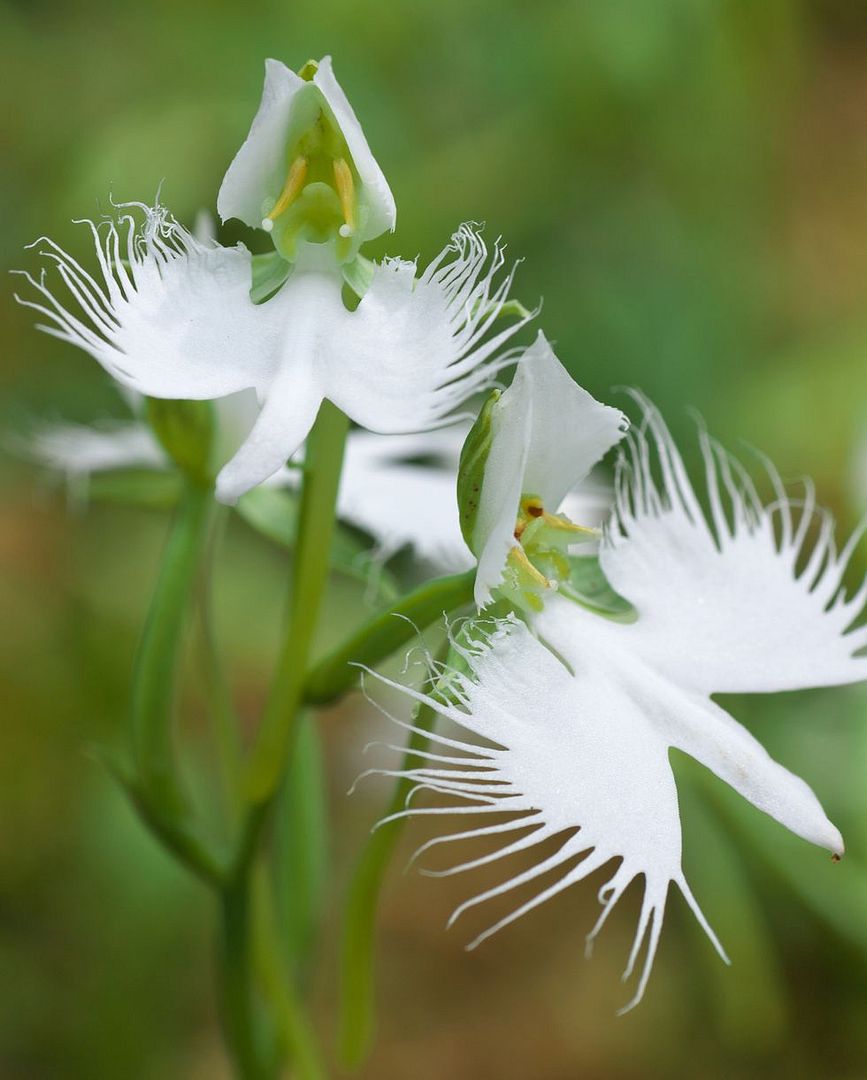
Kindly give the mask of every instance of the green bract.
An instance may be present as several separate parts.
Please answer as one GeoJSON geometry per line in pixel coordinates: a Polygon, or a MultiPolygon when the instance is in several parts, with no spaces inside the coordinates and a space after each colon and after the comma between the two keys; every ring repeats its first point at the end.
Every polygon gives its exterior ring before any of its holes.
{"type": "Polygon", "coordinates": [[[465,441],[460,458],[457,482],[457,494],[461,532],[466,543],[475,556],[479,554],[476,539],[476,528],[485,469],[493,438],[492,418],[495,406],[501,396],[501,391],[494,389],[484,404],[465,441]]]}
{"type": "Polygon", "coordinates": [[[157,439],[173,462],[195,482],[209,486],[213,483],[212,451],[214,433],[213,408],[210,402],[200,401],[146,398],[146,417],[157,439]]]}

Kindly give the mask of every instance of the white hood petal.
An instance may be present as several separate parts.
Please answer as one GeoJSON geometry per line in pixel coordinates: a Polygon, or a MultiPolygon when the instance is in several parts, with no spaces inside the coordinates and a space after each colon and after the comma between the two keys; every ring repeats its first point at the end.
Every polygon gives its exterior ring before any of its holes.
{"type": "Polygon", "coordinates": [[[343,90],[333,74],[331,56],[325,56],[319,63],[313,82],[321,91],[335,118],[348,147],[363,186],[362,194],[367,208],[367,215],[361,234],[361,240],[374,239],[387,230],[394,230],[396,222],[396,207],[393,195],[382,171],[372,154],[361,126],[343,90]]]}
{"type": "Polygon", "coordinates": [[[218,194],[217,209],[222,221],[235,217],[254,228],[260,228],[263,214],[262,200],[269,191],[280,192],[287,171],[286,142],[294,105],[299,94],[307,84],[280,61],[269,59],[265,63],[265,77],[261,101],[247,137],[227,170],[218,194]]]}
{"type": "Polygon", "coordinates": [[[18,299],[48,320],[39,328],[90,353],[120,384],[148,396],[176,399],[211,399],[269,382],[279,349],[281,328],[266,304],[256,308],[249,299],[250,253],[242,246],[227,248],[200,242],[161,209],[127,203],[118,221],[90,223],[100,271],[96,279],[50,240],[44,240],[41,253],[59,278],[50,284],[46,273],[37,279],[24,275],[43,300],[18,299]],[[65,303],[57,298],[63,285],[69,295],[65,303]]]}
{"type": "Polygon", "coordinates": [[[290,163],[287,159],[287,144],[314,119],[316,109],[324,99],[345,141],[362,184],[362,197],[367,211],[360,239],[369,240],[394,227],[396,218],[395,202],[384,176],[373,156],[355,113],[334,76],[330,57],[323,57],[311,82],[305,81],[278,60],[266,60],[262,98],[248,135],[226,173],[218,195],[217,208],[222,221],[235,217],[255,228],[261,227],[264,199],[276,197],[283,186],[290,163]],[[311,87],[317,88],[321,97],[312,95],[311,87]]]}
{"type": "Polygon", "coordinates": [[[513,534],[522,494],[539,495],[548,512],[556,512],[567,493],[587,476],[594,465],[623,437],[627,422],[620,411],[600,403],[570,378],[542,333],[525,353],[511,385],[492,410],[492,441],[485,468],[474,535],[474,548],[480,554],[476,586],[476,602],[481,608],[490,598],[491,590],[499,584],[509,548],[515,544],[513,534]]]}

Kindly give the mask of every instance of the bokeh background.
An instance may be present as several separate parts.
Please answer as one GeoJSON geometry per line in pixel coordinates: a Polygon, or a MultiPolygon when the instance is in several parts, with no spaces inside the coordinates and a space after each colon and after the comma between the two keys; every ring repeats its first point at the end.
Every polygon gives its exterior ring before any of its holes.
{"type": "MultiPolygon", "coordinates": [[[[522,259],[518,289],[528,304],[544,296],[543,324],[572,372],[598,396],[623,383],[644,388],[689,443],[693,405],[725,444],[761,447],[789,478],[809,472],[846,528],[867,508],[867,7],[857,0],[431,0],[371,4],[360,0],[166,0],[123,5],[104,0],[2,0],[0,14],[3,171],[0,177],[0,258],[5,269],[29,265],[22,246],[45,231],[82,255],[86,239],[69,219],[100,214],[109,197],[151,199],[163,179],[163,198],[182,221],[213,205],[218,185],[259,101],[263,58],[274,55],[295,66],[329,51],[399,201],[398,231],[378,249],[430,258],[462,219],[484,220],[522,259]]],[[[460,948],[473,928],[442,933],[446,916],[469,886],[399,873],[421,830],[412,831],[388,881],[381,920],[379,1042],[364,1077],[641,1080],[659,1077],[865,1077],[867,1068],[867,693],[858,688],[730,703],[784,763],[806,775],[847,837],[849,855],[837,867],[679,759],[688,876],[735,963],[724,969],[680,902],[673,898],[647,1001],[625,1019],[613,1015],[626,998],[617,977],[634,927],[635,897],[626,901],[587,964],[582,937],[596,916],[593,887],[568,892],[469,956],[460,948]]],[[[0,672],[5,710],[0,768],[0,1075],[6,1080],[164,1080],[226,1077],[211,986],[213,924],[209,900],[147,838],[106,776],[92,748],[116,740],[136,638],[168,522],[164,511],[96,503],[71,513],[62,489],[11,453],[2,459],[0,672]]],[[[95,363],[32,330],[31,314],[13,304],[11,282],[0,294],[2,422],[6,446],[40,419],[105,419],[123,408],[95,363]]],[[[220,555],[219,624],[240,708],[251,723],[261,702],[279,623],[286,554],[236,521],[220,555]]],[[[342,892],[355,853],[388,794],[375,783],[344,799],[375,721],[357,696],[323,717],[331,830],[323,960],[314,974],[317,1020],[326,1038],[333,1034],[334,944],[342,892]]],[[[364,591],[343,581],[330,595],[321,636],[325,644],[365,615],[364,591]]],[[[184,698],[194,740],[204,695],[192,661],[184,698]]],[[[394,572],[410,580],[407,559],[394,572]]]]}

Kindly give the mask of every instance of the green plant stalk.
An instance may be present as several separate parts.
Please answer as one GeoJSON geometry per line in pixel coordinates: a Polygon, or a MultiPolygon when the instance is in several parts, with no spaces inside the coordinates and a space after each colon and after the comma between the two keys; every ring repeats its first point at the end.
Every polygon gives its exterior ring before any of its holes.
{"type": "Polygon", "coordinates": [[[283,962],[284,953],[279,939],[272,886],[264,860],[259,860],[253,876],[253,892],[255,907],[253,923],[254,929],[252,942],[254,966],[275,1022],[275,1035],[279,1059],[287,1063],[300,1080],[322,1080],[325,1074],[314,1032],[297,994],[295,982],[283,962]]]}
{"type": "Polygon", "coordinates": [[[296,717],[302,700],[307,664],[317,623],[322,596],[329,573],[329,553],[334,530],[336,500],[339,486],[348,421],[347,417],[328,401],[324,401],[307,443],[289,623],[278,660],[276,674],[246,772],[245,792],[253,821],[259,818],[275,795],[285,771],[296,730],[296,717]]]}
{"type": "Polygon", "coordinates": [[[212,502],[210,489],[187,479],[162,559],[159,575],[134,663],[129,731],[135,773],[127,784],[144,818],[165,844],[194,872],[213,882],[220,875],[220,860],[197,833],[189,802],[180,781],[174,750],[174,699],[179,656],[187,614],[204,545],[212,502]]]}
{"type": "Polygon", "coordinates": [[[464,573],[442,577],[426,583],[405,596],[366,623],[343,643],[315,666],[308,676],[304,688],[304,700],[309,704],[326,704],[333,701],[355,685],[359,677],[358,665],[373,666],[385,659],[437,619],[472,602],[475,577],[475,569],[464,573]]]}
{"type": "MultiPolygon", "coordinates": [[[[397,819],[380,826],[371,834],[354,870],[348,893],[341,949],[341,974],[339,1016],[339,1052],[342,1062],[350,1069],[358,1068],[366,1058],[373,1041],[375,1022],[374,966],[378,902],[384,878],[406,819],[397,819]]],[[[435,711],[429,705],[419,705],[413,725],[420,730],[411,732],[401,768],[411,768],[415,763],[412,751],[424,752],[430,740],[422,733],[431,729],[436,717],[435,711]]],[[[384,818],[403,810],[414,781],[401,777],[396,783],[384,818]]]]}
{"type": "Polygon", "coordinates": [[[275,806],[270,849],[276,926],[284,959],[291,969],[300,993],[309,984],[313,958],[321,925],[328,875],[328,810],[321,737],[315,716],[306,711],[301,717],[295,748],[275,806]]]}
{"type": "MultiPolygon", "coordinates": [[[[223,921],[224,929],[223,976],[226,1028],[241,1080],[271,1080],[269,1057],[257,1032],[261,1031],[262,1011],[256,994],[253,955],[255,935],[250,897],[261,835],[286,770],[296,735],[307,664],[330,564],[329,553],[334,530],[336,502],[348,425],[347,417],[325,400],[307,442],[287,632],[278,655],[277,668],[258,733],[243,778],[244,817],[223,894],[223,921]]],[[[278,997],[274,975],[268,968],[264,971],[269,1010],[277,1028],[291,1042],[295,1014],[288,1013],[289,989],[278,997]]],[[[306,1060],[308,1042],[304,1038],[294,1049],[306,1060]]]]}
{"type": "Polygon", "coordinates": [[[251,876],[245,875],[224,888],[221,899],[223,939],[220,959],[223,1021],[227,1040],[238,1077],[242,1080],[276,1080],[278,1066],[276,1048],[266,1043],[267,1035],[256,996],[255,981],[255,945],[253,933],[251,876]]]}
{"type": "Polygon", "coordinates": [[[230,836],[235,831],[240,811],[243,751],[238,718],[233,704],[231,691],[222,668],[215,634],[212,604],[212,584],[215,554],[228,519],[227,507],[218,507],[214,517],[201,569],[198,592],[200,661],[205,694],[214,728],[223,807],[230,836]]]}

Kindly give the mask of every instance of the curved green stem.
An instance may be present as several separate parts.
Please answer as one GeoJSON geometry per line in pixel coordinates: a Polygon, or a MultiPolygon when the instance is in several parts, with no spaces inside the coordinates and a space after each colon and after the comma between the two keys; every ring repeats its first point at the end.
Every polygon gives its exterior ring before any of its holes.
{"type": "Polygon", "coordinates": [[[304,700],[310,704],[325,704],[334,700],[354,686],[359,677],[358,665],[373,666],[390,655],[433,622],[448,613],[472,602],[475,575],[473,571],[447,576],[425,583],[370,620],[313,668],[307,678],[304,688],[304,700]]]}
{"type": "Polygon", "coordinates": [[[126,784],[146,821],[169,848],[193,871],[212,882],[220,877],[220,861],[203,838],[199,837],[187,797],[180,780],[174,750],[174,696],[180,649],[187,612],[204,543],[212,500],[210,489],[187,480],[162,560],[160,572],[135,660],[129,726],[135,773],[126,784]]]}
{"type": "MultiPolygon", "coordinates": [[[[354,1069],[362,1064],[373,1041],[375,1014],[374,971],[377,909],[382,884],[404,824],[404,819],[395,819],[380,826],[371,834],[353,872],[347,902],[341,950],[341,966],[339,1052],[344,1065],[354,1069]]],[[[421,730],[410,733],[402,768],[407,769],[415,765],[411,751],[423,751],[428,745],[427,736],[421,733],[432,728],[437,713],[428,705],[420,705],[413,726],[421,730]]],[[[414,783],[406,778],[399,778],[383,818],[401,812],[414,783]]]]}

